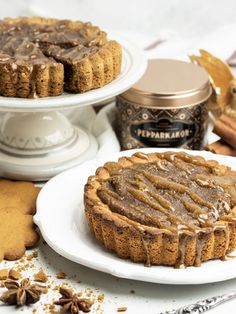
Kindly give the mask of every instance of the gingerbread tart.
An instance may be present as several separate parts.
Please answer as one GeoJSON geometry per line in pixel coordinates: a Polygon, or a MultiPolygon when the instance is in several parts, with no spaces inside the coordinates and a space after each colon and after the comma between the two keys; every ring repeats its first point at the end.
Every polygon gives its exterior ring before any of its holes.
{"type": "Polygon", "coordinates": [[[122,56],[121,47],[117,41],[107,39],[107,35],[97,27],[87,23],[65,20],[49,19],[37,17],[21,17],[13,19],[9,18],[0,21],[0,73],[1,77],[0,86],[0,95],[6,96],[17,97],[31,98],[60,95],[64,90],[69,92],[80,93],[96,88],[102,87],[113,80],[120,73],[122,56]]]}
{"type": "Polygon", "coordinates": [[[129,157],[122,157],[116,162],[109,162],[97,169],[95,176],[90,176],[85,187],[84,198],[85,212],[91,231],[100,242],[108,249],[115,252],[120,257],[125,259],[129,258],[135,262],[143,262],[147,265],[155,264],[181,267],[193,265],[198,266],[204,261],[215,259],[223,259],[236,248],[236,173],[226,166],[222,165],[215,161],[208,161],[198,156],[193,156],[183,153],[165,152],[167,153],[137,153],[129,157]]]}

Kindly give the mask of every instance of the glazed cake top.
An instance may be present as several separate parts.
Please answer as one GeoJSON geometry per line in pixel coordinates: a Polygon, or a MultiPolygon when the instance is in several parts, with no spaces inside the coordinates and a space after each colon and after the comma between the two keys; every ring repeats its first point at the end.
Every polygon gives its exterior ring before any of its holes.
{"type": "MultiPolygon", "coordinates": [[[[142,163],[134,163],[127,167],[119,167],[122,163],[122,159],[117,163],[108,163],[103,166],[109,173],[109,177],[103,180],[99,180],[100,186],[96,192],[101,201],[107,205],[112,212],[117,213],[143,225],[174,231],[194,231],[206,228],[211,227],[225,215],[229,215],[231,210],[236,204],[236,196],[235,192],[236,180],[236,173],[230,170],[226,166],[220,165],[216,162],[212,161],[207,162],[202,158],[180,153],[170,153],[156,154],[155,161],[148,162],[148,155],[139,153],[138,156],[146,161],[142,163]]],[[[133,158],[125,157],[126,162],[133,162],[133,158]]],[[[232,219],[236,219],[233,215],[232,219]]]]}
{"type": "Polygon", "coordinates": [[[0,62],[12,61],[15,65],[24,63],[29,65],[37,63],[56,62],[54,59],[65,58],[70,61],[79,60],[85,57],[89,54],[96,52],[99,48],[107,42],[106,38],[106,34],[97,27],[90,24],[92,23],[75,22],[67,20],[62,20],[38,18],[31,18],[21,17],[23,18],[9,19],[0,20],[0,62]]]}

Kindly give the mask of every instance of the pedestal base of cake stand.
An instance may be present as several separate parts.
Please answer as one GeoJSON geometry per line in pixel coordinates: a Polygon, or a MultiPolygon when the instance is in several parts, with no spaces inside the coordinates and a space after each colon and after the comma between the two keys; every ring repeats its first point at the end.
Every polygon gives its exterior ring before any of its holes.
{"type": "Polygon", "coordinates": [[[43,181],[48,179],[64,170],[79,164],[94,157],[97,151],[97,142],[93,135],[87,131],[79,127],[73,126],[64,115],[56,111],[52,111],[45,113],[39,112],[17,113],[5,113],[1,115],[2,119],[0,127],[0,175],[9,178],[14,179],[38,181],[43,181]]]}
{"type": "Polygon", "coordinates": [[[27,99],[8,97],[0,97],[0,112],[7,112],[3,114],[3,122],[0,123],[0,176],[16,179],[24,179],[37,181],[42,180],[46,180],[60,172],[95,156],[97,149],[97,144],[95,138],[83,129],[71,125],[67,118],[57,111],[72,108],[79,108],[100,103],[124,92],[136,83],[142,76],[147,66],[147,61],[143,53],[136,45],[117,34],[113,33],[110,38],[115,38],[122,44],[122,61],[121,72],[115,80],[101,88],[93,90],[80,94],[64,93],[59,96],[34,99],[27,99]]]}

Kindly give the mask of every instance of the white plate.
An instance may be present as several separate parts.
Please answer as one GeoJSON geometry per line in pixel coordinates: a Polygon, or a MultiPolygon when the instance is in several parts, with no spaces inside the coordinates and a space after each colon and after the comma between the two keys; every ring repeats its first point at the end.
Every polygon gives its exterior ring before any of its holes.
{"type": "MultiPolygon", "coordinates": [[[[44,238],[51,247],[57,252],[63,256],[73,261],[97,270],[105,272],[119,277],[156,283],[175,284],[198,284],[222,281],[236,277],[236,257],[225,261],[216,260],[203,263],[201,267],[189,267],[185,269],[175,269],[171,267],[161,266],[144,267],[144,265],[121,259],[109,252],[98,243],[90,233],[84,216],[83,201],[83,189],[89,175],[94,174],[97,167],[103,164],[107,160],[103,159],[96,159],[87,162],[77,167],[67,171],[51,179],[44,187],[39,195],[37,203],[37,213],[35,217],[35,222],[39,227],[44,238]]],[[[214,159],[223,164],[228,165],[236,169],[235,158],[217,155],[204,151],[188,151],[189,154],[200,155],[208,159],[214,159]]],[[[106,158],[109,160],[117,160],[118,157],[124,155],[131,155],[135,150],[131,150],[120,153],[115,156],[106,158]]],[[[158,151],[163,151],[166,149],[149,148],[151,149],[141,149],[145,152],[158,151]]]]}
{"type": "Polygon", "coordinates": [[[128,89],[138,81],[145,71],[147,65],[147,61],[142,51],[133,43],[116,33],[115,33],[110,36],[117,40],[122,46],[122,63],[121,72],[115,80],[101,88],[92,90],[82,94],[64,93],[59,96],[39,98],[37,99],[29,99],[10,97],[0,97],[0,111],[17,111],[21,112],[36,111],[46,111],[54,109],[60,109],[80,106],[84,106],[101,102],[111,98],[123,92],[128,89]]]}

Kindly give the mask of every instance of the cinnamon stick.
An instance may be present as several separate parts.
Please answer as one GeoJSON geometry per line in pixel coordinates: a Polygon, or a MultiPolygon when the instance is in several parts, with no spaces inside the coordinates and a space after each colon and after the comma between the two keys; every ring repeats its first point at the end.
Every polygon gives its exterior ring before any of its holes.
{"type": "Polygon", "coordinates": [[[213,131],[214,133],[221,137],[222,140],[227,143],[232,147],[236,149],[236,121],[235,121],[229,117],[223,114],[220,117],[216,122],[213,131]]]}
{"type": "Polygon", "coordinates": [[[225,124],[229,126],[236,131],[236,121],[231,118],[228,116],[224,114],[223,113],[220,117],[220,120],[225,123],[225,124]]]}
{"type": "Polygon", "coordinates": [[[223,155],[232,156],[236,156],[236,149],[234,149],[234,148],[223,141],[221,140],[220,140],[210,144],[208,144],[205,149],[208,151],[218,154],[223,155]]]}

